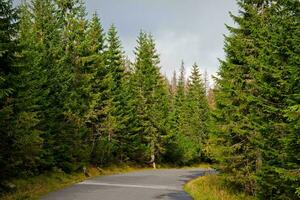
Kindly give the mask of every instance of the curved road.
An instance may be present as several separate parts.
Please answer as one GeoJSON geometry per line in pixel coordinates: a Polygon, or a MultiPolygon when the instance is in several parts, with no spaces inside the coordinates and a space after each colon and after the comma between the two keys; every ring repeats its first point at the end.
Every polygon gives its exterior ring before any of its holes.
{"type": "Polygon", "coordinates": [[[101,176],[89,179],[64,189],[49,194],[41,199],[43,200],[151,200],[155,199],[166,200],[192,200],[183,190],[183,185],[189,180],[214,171],[205,169],[161,169],[159,170],[146,170],[135,172],[106,176],[101,176]]]}

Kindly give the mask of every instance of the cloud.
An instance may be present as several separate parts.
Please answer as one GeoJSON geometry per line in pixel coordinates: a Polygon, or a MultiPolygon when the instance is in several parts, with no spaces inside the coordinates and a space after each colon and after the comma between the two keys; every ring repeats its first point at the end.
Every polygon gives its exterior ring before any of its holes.
{"type": "Polygon", "coordinates": [[[118,28],[124,48],[129,57],[133,59],[133,50],[136,43],[135,41],[139,31],[142,29],[153,34],[156,41],[158,52],[160,55],[162,69],[170,78],[174,69],[178,70],[182,59],[185,61],[187,72],[189,72],[193,63],[197,62],[202,71],[207,70],[210,75],[215,75],[219,65],[218,58],[224,58],[223,45],[223,34],[227,33],[224,23],[232,25],[233,23],[228,14],[229,10],[236,14],[238,9],[235,0],[226,0],[222,1],[218,0],[149,0],[112,0],[108,1],[104,0],[86,0],[88,10],[97,10],[102,18],[105,28],[111,23],[115,23],[118,28]]]}
{"type": "Polygon", "coordinates": [[[136,44],[136,37],[141,29],[152,33],[156,41],[158,52],[160,54],[162,70],[170,77],[174,69],[178,69],[182,58],[185,62],[188,73],[192,64],[196,61],[202,70],[207,70],[210,75],[214,75],[219,67],[218,58],[224,58],[223,45],[223,36],[227,31],[224,24],[232,25],[233,22],[228,13],[230,11],[237,14],[238,8],[236,4],[236,0],[108,0],[85,0],[89,17],[93,12],[97,11],[101,18],[106,31],[113,22],[117,27],[124,49],[131,59],[133,59],[133,51],[136,44]]]}

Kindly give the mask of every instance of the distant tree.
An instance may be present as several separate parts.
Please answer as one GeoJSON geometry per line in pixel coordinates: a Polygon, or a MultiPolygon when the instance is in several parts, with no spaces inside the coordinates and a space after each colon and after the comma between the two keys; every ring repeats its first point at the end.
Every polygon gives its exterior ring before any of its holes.
{"type": "Polygon", "coordinates": [[[186,133],[189,138],[191,142],[197,142],[194,146],[197,150],[199,158],[204,156],[205,143],[208,137],[208,132],[209,112],[208,105],[206,97],[206,89],[203,81],[201,76],[199,68],[196,63],[192,66],[192,70],[189,83],[187,94],[187,104],[186,111],[188,114],[188,121],[189,131],[190,132],[186,133]]]}
{"type": "Polygon", "coordinates": [[[174,71],[173,74],[171,81],[171,93],[174,95],[176,93],[177,79],[176,71],[174,71]]]}
{"type": "Polygon", "coordinates": [[[207,96],[210,86],[209,78],[207,70],[205,70],[203,76],[203,80],[206,94],[207,96]]]}
{"type": "Polygon", "coordinates": [[[213,88],[209,88],[207,95],[207,99],[209,107],[212,109],[216,108],[215,107],[215,101],[214,92],[213,88]]]}

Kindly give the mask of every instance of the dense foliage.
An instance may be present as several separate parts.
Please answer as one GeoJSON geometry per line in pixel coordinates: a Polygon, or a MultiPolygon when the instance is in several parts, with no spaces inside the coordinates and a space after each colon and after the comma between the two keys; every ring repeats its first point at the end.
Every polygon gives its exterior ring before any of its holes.
{"type": "Polygon", "coordinates": [[[1,67],[0,72],[0,129],[1,133],[0,152],[0,162],[1,188],[8,186],[10,178],[23,178],[40,174],[46,171],[59,170],[70,172],[81,170],[88,165],[102,166],[122,162],[133,162],[147,165],[152,158],[157,162],[172,162],[178,164],[184,164],[204,158],[203,150],[207,134],[208,111],[205,93],[198,67],[195,64],[189,85],[183,75],[172,93],[167,78],[161,74],[159,57],[156,51],[155,42],[150,34],[143,32],[138,36],[135,52],[135,61],[131,63],[124,55],[116,27],[112,25],[106,34],[96,13],[89,19],[87,18],[84,4],[78,0],[33,0],[22,3],[15,11],[10,0],[0,0],[0,6],[0,49],[1,67]],[[177,129],[176,124],[180,122],[183,126],[177,129]],[[185,109],[189,110],[187,115],[183,114],[185,109]],[[169,153],[179,151],[179,155],[169,153]]]}
{"type": "Polygon", "coordinates": [[[0,7],[0,165],[0,188],[7,190],[11,179],[33,176],[52,170],[62,170],[68,173],[81,170],[87,165],[104,166],[114,163],[129,162],[148,164],[154,161],[183,165],[211,159],[218,163],[218,167],[228,185],[254,195],[259,199],[300,199],[300,68],[300,2],[296,0],[237,0],[241,10],[238,16],[231,15],[236,23],[235,27],[228,26],[229,35],[225,37],[225,58],[221,63],[214,90],[208,88],[206,72],[202,75],[196,62],[192,67],[191,75],[186,77],[184,62],[182,62],[178,78],[175,71],[170,83],[160,70],[160,61],[152,35],[142,31],[138,35],[134,61],[130,61],[123,52],[117,29],[113,24],[106,33],[96,12],[89,20],[82,0],[32,0],[22,3],[17,9],[13,9],[11,0],[0,0],[0,7]]]}
{"type": "Polygon", "coordinates": [[[258,0],[240,0],[239,4],[241,9],[239,16],[232,16],[238,27],[228,27],[230,35],[226,37],[225,49],[226,53],[226,59],[222,61],[219,76],[216,80],[217,84],[215,89],[216,103],[216,109],[214,113],[215,124],[214,133],[211,137],[211,149],[215,158],[220,164],[220,169],[226,174],[225,179],[237,188],[246,190],[249,194],[255,194],[260,199],[295,199],[300,198],[300,176],[299,172],[300,162],[299,105],[300,101],[299,94],[300,39],[300,2],[295,0],[270,1],[258,0]]]}

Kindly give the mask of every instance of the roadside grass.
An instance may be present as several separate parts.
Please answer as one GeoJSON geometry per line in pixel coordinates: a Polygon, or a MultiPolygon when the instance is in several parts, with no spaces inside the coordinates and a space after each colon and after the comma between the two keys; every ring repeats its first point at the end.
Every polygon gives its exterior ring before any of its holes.
{"type": "Polygon", "coordinates": [[[26,179],[21,179],[11,181],[16,187],[14,192],[8,193],[3,196],[0,196],[0,200],[38,200],[42,196],[50,192],[58,190],[79,182],[91,177],[103,175],[108,175],[128,172],[148,169],[149,168],[144,168],[137,166],[129,166],[126,165],[122,166],[112,166],[104,168],[94,168],[92,167],[88,168],[89,177],[87,177],[81,172],[69,174],[60,171],[56,172],[50,172],[34,177],[26,179]]]}
{"type": "Polygon", "coordinates": [[[189,182],[184,186],[184,190],[191,195],[194,200],[254,200],[254,198],[245,194],[241,193],[238,193],[234,192],[222,184],[221,177],[215,174],[210,174],[210,175],[199,177],[189,182]]]}

